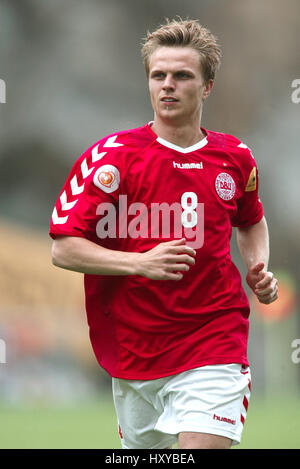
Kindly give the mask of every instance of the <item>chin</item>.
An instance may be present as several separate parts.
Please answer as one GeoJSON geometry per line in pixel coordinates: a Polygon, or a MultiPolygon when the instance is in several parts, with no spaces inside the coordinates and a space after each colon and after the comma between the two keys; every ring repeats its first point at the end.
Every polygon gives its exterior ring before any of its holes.
{"type": "Polygon", "coordinates": [[[169,109],[171,110],[165,110],[159,113],[159,116],[163,119],[175,120],[182,119],[184,116],[179,112],[174,109],[175,110],[169,109]]]}

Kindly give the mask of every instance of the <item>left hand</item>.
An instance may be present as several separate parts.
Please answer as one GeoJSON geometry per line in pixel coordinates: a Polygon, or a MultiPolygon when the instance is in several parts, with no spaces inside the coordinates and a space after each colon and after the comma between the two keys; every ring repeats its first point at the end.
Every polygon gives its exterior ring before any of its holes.
{"type": "Polygon", "coordinates": [[[275,301],[278,297],[278,280],[274,276],[273,272],[267,272],[264,268],[264,262],[259,262],[249,269],[246,277],[246,281],[257,297],[260,303],[269,304],[275,301]]]}

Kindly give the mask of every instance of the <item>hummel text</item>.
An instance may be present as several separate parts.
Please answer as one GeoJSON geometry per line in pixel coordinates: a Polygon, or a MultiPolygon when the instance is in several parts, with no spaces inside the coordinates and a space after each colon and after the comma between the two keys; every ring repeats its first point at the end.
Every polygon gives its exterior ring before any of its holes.
{"type": "Polygon", "coordinates": [[[177,163],[173,161],[173,166],[174,168],[183,169],[203,169],[203,164],[202,160],[200,163],[177,163]]]}
{"type": "Polygon", "coordinates": [[[234,425],[236,424],[236,420],[234,420],[224,417],[219,416],[215,414],[213,416],[214,421],[215,420],[216,420],[228,423],[234,425]]]}

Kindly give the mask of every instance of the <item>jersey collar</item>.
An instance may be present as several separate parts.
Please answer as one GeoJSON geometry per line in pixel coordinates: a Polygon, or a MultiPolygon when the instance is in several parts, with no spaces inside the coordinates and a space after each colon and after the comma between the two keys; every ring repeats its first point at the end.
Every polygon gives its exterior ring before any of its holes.
{"type": "Polygon", "coordinates": [[[184,148],[174,144],[156,135],[151,128],[151,125],[153,121],[150,121],[147,125],[149,129],[156,137],[156,141],[162,145],[166,147],[174,150],[184,154],[188,153],[193,152],[202,148],[208,143],[207,134],[206,130],[205,129],[201,127],[201,131],[202,129],[206,135],[207,136],[195,144],[189,147],[184,148]]]}

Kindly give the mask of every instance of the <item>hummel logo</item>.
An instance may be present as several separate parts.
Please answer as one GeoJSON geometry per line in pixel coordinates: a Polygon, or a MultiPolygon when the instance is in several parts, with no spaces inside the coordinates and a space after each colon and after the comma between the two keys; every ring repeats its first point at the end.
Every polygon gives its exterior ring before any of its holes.
{"type": "Polygon", "coordinates": [[[197,163],[177,163],[173,161],[173,166],[174,168],[183,169],[203,169],[203,162],[197,163]]]}
{"type": "Polygon", "coordinates": [[[216,420],[232,424],[233,425],[237,424],[236,423],[236,420],[235,420],[228,418],[219,416],[215,414],[213,416],[214,421],[215,420],[216,420]]]}

